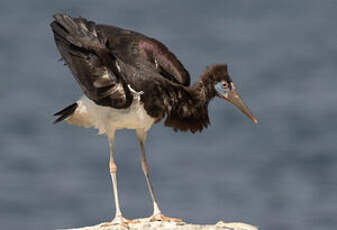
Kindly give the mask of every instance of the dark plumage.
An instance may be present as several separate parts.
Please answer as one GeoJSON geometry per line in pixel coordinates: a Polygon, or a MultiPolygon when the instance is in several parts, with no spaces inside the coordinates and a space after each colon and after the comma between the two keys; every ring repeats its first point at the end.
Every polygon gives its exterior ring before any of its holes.
{"type": "Polygon", "coordinates": [[[53,122],[56,123],[60,122],[64,120],[73,114],[78,106],[78,104],[76,103],[74,103],[70,105],[58,112],[54,114],[54,116],[58,116],[58,118],[53,122]]]}
{"type": "Polygon", "coordinates": [[[57,118],[55,122],[66,120],[71,124],[97,128],[101,134],[106,133],[109,139],[110,155],[110,172],[115,196],[116,214],[113,223],[125,224],[127,220],[123,217],[119,208],[116,173],[117,169],[114,159],[113,147],[115,131],[122,128],[135,129],[140,143],[142,155],[142,167],[152,199],[154,210],[151,220],[179,221],[178,219],[168,218],[162,215],[155,197],[149,175],[149,170],[145,156],[144,144],[147,132],[153,123],[165,118],[165,125],[177,130],[194,132],[200,131],[209,125],[208,105],[212,98],[218,96],[232,103],[256,123],[256,120],[242,101],[237,92],[234,84],[228,73],[227,64],[220,64],[212,65],[203,72],[200,78],[194,85],[190,86],[190,75],[173,53],[168,50],[166,46],[154,39],[139,33],[107,25],[98,25],[83,18],[73,18],[67,15],[57,14],[51,25],[57,47],[63,59],[72,72],[86,96],[56,114],[57,118]]]}
{"type": "Polygon", "coordinates": [[[177,58],[161,43],[142,34],[112,26],[98,25],[83,18],[73,19],[65,15],[55,15],[56,20],[51,25],[54,33],[57,46],[63,58],[73,73],[85,94],[99,105],[108,106],[115,108],[127,108],[132,102],[132,94],[126,85],[130,85],[135,90],[144,92],[141,99],[148,114],[159,121],[166,115],[165,125],[181,131],[199,131],[208,126],[209,120],[207,107],[209,102],[216,95],[214,84],[223,80],[230,81],[226,64],[219,64],[209,67],[202,75],[200,80],[191,87],[187,87],[191,81],[188,73],[177,58]]]}

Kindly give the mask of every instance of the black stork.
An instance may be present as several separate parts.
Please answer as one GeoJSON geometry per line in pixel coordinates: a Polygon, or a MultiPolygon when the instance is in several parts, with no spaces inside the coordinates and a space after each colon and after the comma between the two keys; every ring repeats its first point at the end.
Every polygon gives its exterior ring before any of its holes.
{"type": "Polygon", "coordinates": [[[257,122],[237,93],[236,87],[228,73],[227,64],[216,64],[209,67],[203,72],[199,80],[190,87],[190,75],[181,63],[167,47],[158,41],[136,32],[108,25],[100,25],[82,18],[75,18],[62,14],[56,14],[51,25],[57,47],[63,59],[72,72],[85,95],[75,103],[55,114],[58,117],[55,122],[65,120],[70,124],[98,129],[99,134],[106,134],[109,140],[110,158],[109,165],[113,188],[116,211],[115,217],[111,223],[118,223],[124,225],[130,221],[122,216],[119,205],[116,174],[117,168],[114,159],[114,139],[115,131],[122,129],[135,129],[140,143],[142,163],[142,167],[153,204],[153,214],[148,220],[179,221],[179,219],[166,217],[160,211],[149,176],[149,169],[145,154],[144,145],[147,132],[153,124],[165,118],[165,126],[171,127],[177,130],[194,132],[203,130],[209,125],[208,106],[209,102],[216,96],[220,97],[232,103],[253,121],[257,122]]]}

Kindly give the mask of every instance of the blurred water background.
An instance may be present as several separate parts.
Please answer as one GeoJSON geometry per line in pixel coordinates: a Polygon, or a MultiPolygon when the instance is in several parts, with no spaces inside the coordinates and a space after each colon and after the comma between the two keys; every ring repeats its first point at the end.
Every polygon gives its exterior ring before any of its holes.
{"type": "MultiPolygon", "coordinates": [[[[66,124],[52,125],[53,113],[73,102],[81,96],[81,91],[67,68],[57,61],[59,57],[49,25],[53,13],[59,12],[86,17],[100,23],[112,24],[142,32],[163,42],[177,55],[196,81],[204,68],[212,63],[224,62],[229,64],[229,70],[242,96],[261,123],[255,125],[231,105],[216,98],[210,105],[211,126],[201,134],[176,133],[160,124],[152,128],[146,145],[153,182],[162,210],[167,215],[181,218],[188,222],[199,223],[214,223],[219,220],[248,222],[264,229],[283,230],[318,229],[336,229],[337,223],[337,96],[336,92],[337,82],[337,2],[332,0],[240,1],[179,1],[81,0],[33,1],[1,0],[0,5],[0,174],[0,228],[8,230],[17,229],[50,229],[78,227],[110,220],[114,214],[114,204],[108,169],[108,144],[105,137],[96,135],[96,130],[74,127],[66,124]]],[[[119,131],[116,140],[116,158],[119,168],[118,175],[121,207],[127,218],[138,218],[151,215],[152,206],[140,165],[140,151],[134,131],[119,131]]]]}

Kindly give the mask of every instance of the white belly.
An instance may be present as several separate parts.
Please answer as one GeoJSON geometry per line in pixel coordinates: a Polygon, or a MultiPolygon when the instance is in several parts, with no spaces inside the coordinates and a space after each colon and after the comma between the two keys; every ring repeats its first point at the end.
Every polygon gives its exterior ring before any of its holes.
{"type": "Polygon", "coordinates": [[[73,115],[66,120],[71,124],[86,127],[93,127],[99,130],[99,134],[106,134],[108,135],[116,130],[121,129],[144,129],[145,132],[150,129],[155,120],[148,115],[139,99],[139,98],[134,99],[130,107],[126,109],[115,109],[110,107],[97,105],[93,101],[84,96],[83,95],[81,99],[77,101],[78,106],[73,115]]]}

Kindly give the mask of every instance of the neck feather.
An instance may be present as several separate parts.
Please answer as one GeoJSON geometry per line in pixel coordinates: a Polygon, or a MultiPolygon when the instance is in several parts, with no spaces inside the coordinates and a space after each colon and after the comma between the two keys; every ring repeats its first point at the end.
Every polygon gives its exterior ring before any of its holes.
{"type": "Polygon", "coordinates": [[[167,112],[167,118],[164,125],[173,127],[176,130],[189,131],[193,132],[200,131],[208,126],[210,122],[208,115],[208,105],[210,101],[216,94],[213,85],[212,77],[211,76],[212,72],[206,70],[201,76],[198,82],[195,83],[192,87],[188,88],[186,87],[182,88],[185,92],[183,97],[178,99],[179,100],[174,100],[175,103],[171,105],[172,109],[167,112]]]}
{"type": "Polygon", "coordinates": [[[214,90],[213,73],[208,69],[201,74],[200,78],[192,87],[196,94],[196,98],[197,96],[199,99],[199,100],[208,105],[208,104],[216,95],[215,88],[214,90]]]}

